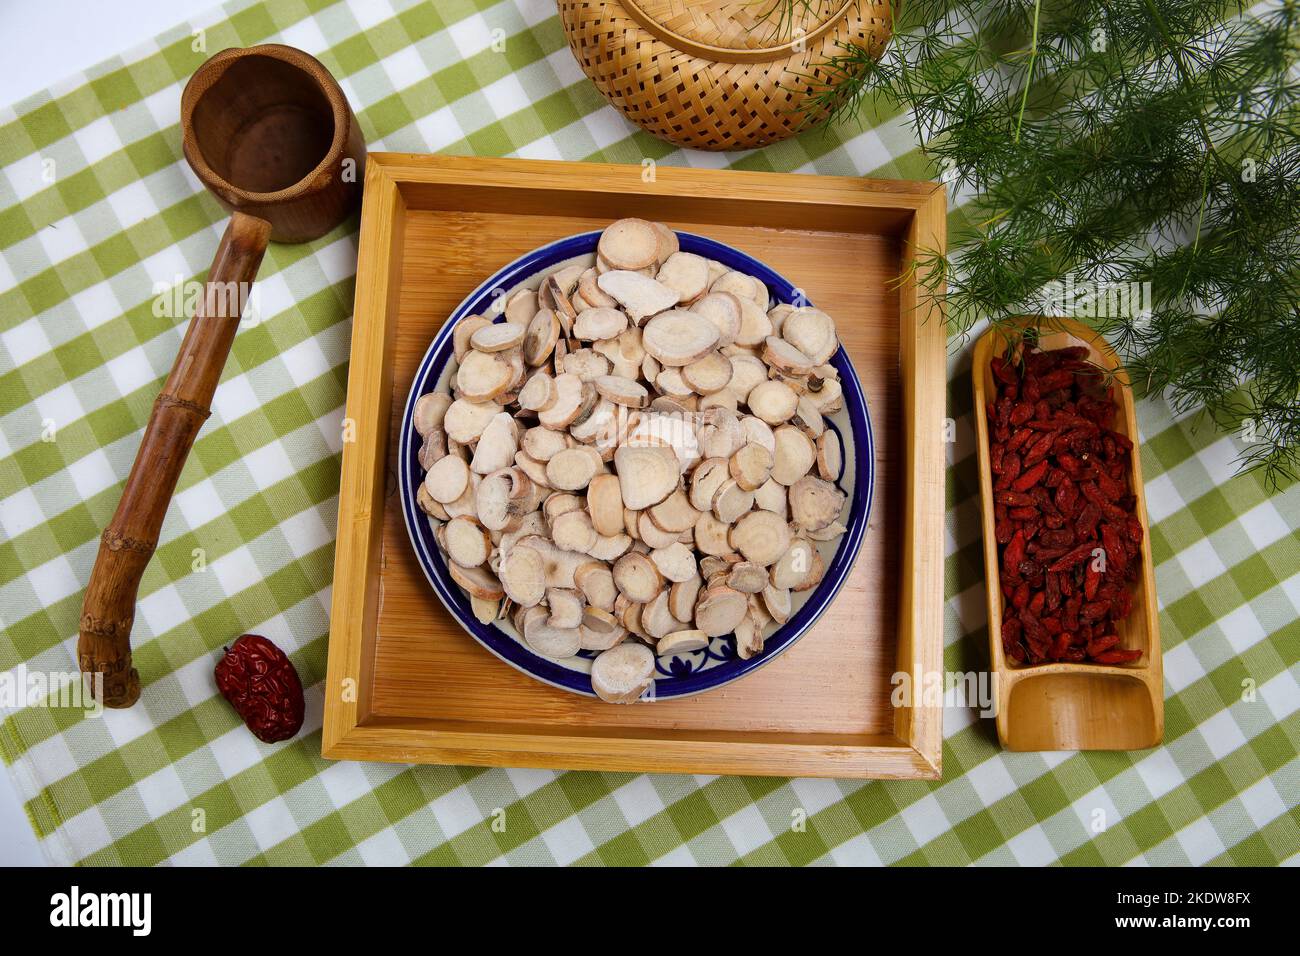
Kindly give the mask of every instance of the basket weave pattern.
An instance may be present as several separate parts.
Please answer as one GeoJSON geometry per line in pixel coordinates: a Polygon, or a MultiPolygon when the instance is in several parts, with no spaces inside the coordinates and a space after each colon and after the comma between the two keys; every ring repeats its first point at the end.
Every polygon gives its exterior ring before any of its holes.
{"type": "Polygon", "coordinates": [[[583,70],[604,96],[630,120],[656,136],[680,146],[708,150],[739,150],[764,146],[796,134],[821,118],[804,106],[813,91],[826,85],[825,61],[850,43],[880,54],[889,36],[887,4],[881,0],[823,0],[802,11],[791,30],[778,38],[776,19],[765,19],[761,12],[771,3],[734,0],[559,0],[558,7],[568,43],[583,70]]]}

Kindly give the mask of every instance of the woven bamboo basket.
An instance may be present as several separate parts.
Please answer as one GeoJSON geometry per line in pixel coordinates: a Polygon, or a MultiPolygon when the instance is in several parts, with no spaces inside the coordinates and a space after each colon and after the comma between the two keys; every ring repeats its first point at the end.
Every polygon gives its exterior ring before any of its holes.
{"type": "Polygon", "coordinates": [[[793,135],[823,119],[806,104],[811,94],[829,82],[824,63],[848,44],[858,45],[879,56],[890,35],[887,0],[796,0],[785,19],[769,12],[779,0],[559,0],[558,7],[568,42],[581,67],[604,96],[630,120],[656,136],[680,146],[708,150],[734,150],[761,147],[793,135]]]}

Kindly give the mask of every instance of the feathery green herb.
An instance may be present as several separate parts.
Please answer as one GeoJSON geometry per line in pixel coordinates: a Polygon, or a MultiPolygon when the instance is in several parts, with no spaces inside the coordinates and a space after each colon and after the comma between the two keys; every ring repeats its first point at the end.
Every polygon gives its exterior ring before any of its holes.
{"type": "Polygon", "coordinates": [[[946,283],[949,318],[961,332],[983,319],[996,323],[1024,314],[1072,314],[1101,329],[1118,348],[1138,388],[1164,393],[1176,412],[1200,412],[1241,439],[1243,464],[1263,467],[1270,481],[1294,480],[1300,461],[1300,21],[1296,0],[1277,0],[1253,9],[1221,0],[912,0],[891,5],[894,35],[879,62],[858,47],[848,47],[818,71],[809,115],[863,116],[879,104],[906,109],[919,141],[971,225],[951,235],[952,253],[924,257],[946,283]],[[1136,292],[1127,303],[1115,290],[1136,292]]]}

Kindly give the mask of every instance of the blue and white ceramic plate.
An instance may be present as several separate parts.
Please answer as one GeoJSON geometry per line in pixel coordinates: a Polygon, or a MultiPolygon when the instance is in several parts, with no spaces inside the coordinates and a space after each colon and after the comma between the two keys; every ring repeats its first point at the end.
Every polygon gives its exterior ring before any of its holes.
{"type": "MultiPolygon", "coordinates": [[[[451,370],[453,356],[452,331],[457,322],[471,313],[499,318],[500,306],[517,287],[535,288],[547,274],[568,263],[592,265],[600,232],[594,231],[559,240],[528,253],[494,274],[462,301],[438,333],[418,366],[402,416],[397,457],[401,500],[406,526],[420,566],[438,597],[464,629],[499,659],[547,684],[582,695],[594,696],[589,675],[594,652],[584,651],[570,659],[558,660],[540,656],[526,645],[507,619],[484,625],[474,617],[468,596],[450,579],[445,558],[436,544],[431,520],[417,507],[415,493],[424,476],[417,456],[422,442],[412,423],[415,400],[443,385],[451,370]]],[[[763,653],[746,661],[737,656],[732,635],[714,638],[708,648],[695,652],[657,658],[657,676],[645,700],[679,698],[720,687],[759,669],[791,646],[810,629],[844,584],[862,543],[871,506],[874,471],[874,452],[870,417],[858,377],[842,346],[830,360],[840,374],[845,408],[826,420],[842,439],[845,463],[837,486],[848,495],[847,516],[840,518],[848,529],[838,540],[819,545],[826,568],[822,582],[810,591],[792,594],[792,613],[786,624],[768,629],[763,653]]],[[[709,258],[764,281],[776,303],[791,303],[801,294],[792,283],[763,263],[725,244],[694,234],[678,232],[681,250],[709,258]]],[[[811,305],[805,297],[798,304],[811,305]]]]}

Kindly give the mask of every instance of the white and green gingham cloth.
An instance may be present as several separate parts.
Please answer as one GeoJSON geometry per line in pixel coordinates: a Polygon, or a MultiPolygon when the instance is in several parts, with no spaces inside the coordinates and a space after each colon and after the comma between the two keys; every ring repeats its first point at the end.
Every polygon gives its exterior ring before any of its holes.
{"type": "MultiPolygon", "coordinates": [[[[1258,475],[1234,472],[1237,441],[1147,400],[1139,410],[1165,654],[1166,744],[1149,752],[1014,754],[998,750],[990,722],[954,705],[945,711],[944,780],[934,783],[683,776],[329,763],[318,755],[356,242],[355,220],[309,246],[272,245],[259,276],[259,317],[242,328],[142,586],[134,634],[145,691],[137,707],[100,716],[11,700],[0,715],[0,751],[48,856],[62,863],[776,863],[1271,864],[1300,859],[1300,609],[1300,485],[1269,489],[1258,475]],[[291,653],[308,689],[308,725],[293,743],[263,746],[216,693],[211,669],[223,645],[244,631],[263,633],[291,653]]],[[[102,529],[114,510],[154,399],[178,349],[184,320],[154,315],[155,289],[203,277],[226,217],[184,164],[177,122],[181,87],[206,56],[226,47],[279,41],[313,52],[340,80],[373,149],[615,162],[721,166],[818,174],[929,178],[903,119],[805,136],[755,153],[714,155],[677,150],[634,129],[606,104],[577,68],[549,0],[276,0],[234,3],[0,114],[0,677],[74,671],[79,609],[102,529]]],[[[948,483],[945,669],[962,672],[988,668],[968,350],[954,346],[949,407],[957,425],[948,483]]]]}

